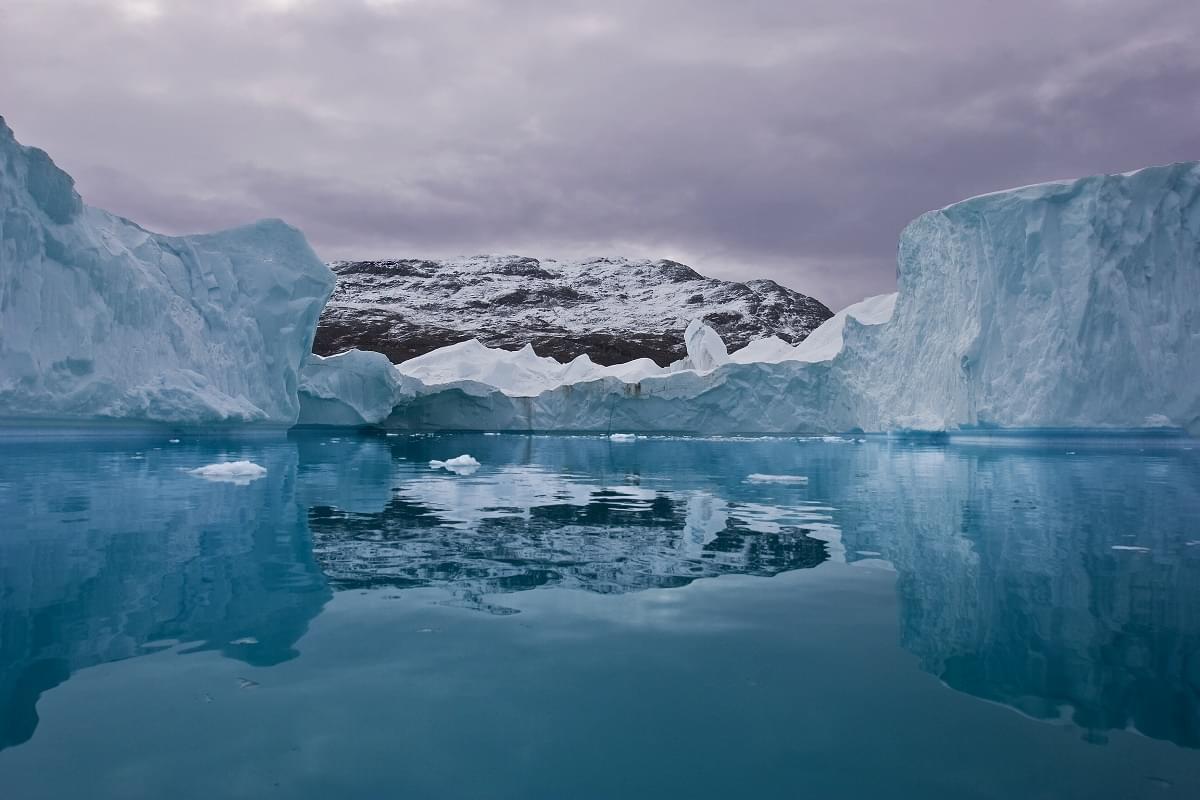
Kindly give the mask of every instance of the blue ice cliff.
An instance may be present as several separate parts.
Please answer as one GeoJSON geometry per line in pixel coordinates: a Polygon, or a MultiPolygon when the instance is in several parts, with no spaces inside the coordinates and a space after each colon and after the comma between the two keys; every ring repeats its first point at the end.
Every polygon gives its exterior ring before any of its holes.
{"type": "Polygon", "coordinates": [[[465,341],[394,366],[381,354],[353,351],[326,358],[310,355],[315,325],[335,280],[297,231],[276,220],[203,236],[167,237],[82,203],[70,178],[40,150],[20,146],[0,119],[0,421],[131,420],[190,424],[241,423],[505,430],[670,431],[713,433],[948,431],[991,429],[1168,429],[1200,434],[1200,163],[1187,163],[1033,186],[971,198],[919,217],[900,236],[897,294],[868,299],[833,316],[797,345],[765,338],[729,354],[717,333],[697,322],[687,328],[688,357],[665,367],[646,359],[603,367],[582,356],[565,365],[528,348],[508,352],[465,341]]]}
{"type": "Polygon", "coordinates": [[[173,237],[151,233],[129,221],[82,203],[71,178],[41,150],[20,145],[0,118],[0,419],[25,421],[136,420],[190,424],[249,423],[289,426],[298,420],[300,368],[309,354],[318,316],[333,288],[333,274],[313,253],[300,232],[274,219],[215,234],[173,237]]]}
{"type": "MultiPolygon", "coordinates": [[[[601,376],[515,395],[502,381],[446,380],[403,397],[384,424],[402,427],[540,430],[608,430],[767,433],[807,431],[952,431],[990,429],[1175,429],[1200,435],[1200,163],[1182,163],[1123,174],[1049,183],[976,197],[921,216],[904,230],[899,246],[898,294],[864,301],[828,320],[797,346],[764,339],[732,354],[695,353],[691,360],[709,369],[662,369],[622,378],[601,376]]],[[[493,360],[499,364],[513,355],[497,352],[493,360]]]]}

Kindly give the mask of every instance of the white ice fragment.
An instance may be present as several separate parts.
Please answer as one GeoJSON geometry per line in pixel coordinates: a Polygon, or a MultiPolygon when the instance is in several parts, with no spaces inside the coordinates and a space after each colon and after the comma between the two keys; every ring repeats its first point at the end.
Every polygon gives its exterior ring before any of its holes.
{"type": "Polygon", "coordinates": [[[467,453],[459,456],[445,460],[431,460],[428,465],[434,469],[444,469],[458,474],[465,475],[471,474],[481,466],[479,461],[467,453]]]}
{"type": "Polygon", "coordinates": [[[189,474],[211,481],[233,483],[239,485],[245,485],[266,475],[267,471],[264,467],[247,460],[238,460],[240,461],[215,463],[189,470],[189,474]]]}
{"type": "Polygon", "coordinates": [[[753,483],[770,483],[793,484],[807,484],[809,479],[806,476],[753,473],[748,476],[746,480],[753,483]]]}

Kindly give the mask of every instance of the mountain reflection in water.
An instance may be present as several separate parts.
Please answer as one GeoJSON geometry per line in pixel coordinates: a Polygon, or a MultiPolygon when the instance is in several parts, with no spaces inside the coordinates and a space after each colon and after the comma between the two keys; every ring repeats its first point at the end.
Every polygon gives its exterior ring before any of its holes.
{"type": "Polygon", "coordinates": [[[0,750],[28,741],[38,726],[37,700],[81,669],[173,647],[183,654],[209,649],[259,667],[297,659],[304,634],[339,589],[438,590],[441,602],[504,615],[517,610],[516,592],[578,590],[605,595],[671,588],[722,575],[772,576],[835,562],[889,566],[902,647],[951,689],[1007,706],[1035,719],[1075,726],[1093,743],[1126,728],[1191,749],[1200,745],[1200,457],[1185,444],[1088,442],[934,446],[877,441],[648,439],[620,447],[598,438],[298,434],[280,441],[144,441],[0,444],[0,750]],[[267,476],[244,486],[204,482],[184,469],[241,457],[264,465],[267,476]],[[484,466],[468,477],[428,469],[428,460],[473,453],[484,466]],[[751,473],[805,475],[808,484],[746,482],[751,473]]]}

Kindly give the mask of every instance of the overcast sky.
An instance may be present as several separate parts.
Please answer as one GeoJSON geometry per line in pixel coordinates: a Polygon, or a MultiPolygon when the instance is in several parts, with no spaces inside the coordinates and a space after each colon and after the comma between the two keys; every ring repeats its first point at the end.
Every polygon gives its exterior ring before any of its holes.
{"type": "Polygon", "coordinates": [[[0,111],[22,142],[43,147],[74,176],[85,200],[167,233],[197,232],[277,215],[300,227],[326,259],[514,252],[538,256],[614,254],[675,258],[720,278],[772,277],[838,308],[864,295],[893,290],[897,235],[920,212],[981,192],[1044,180],[1200,158],[1200,1],[1184,0],[615,0],[1,0],[0,5],[0,111]]]}

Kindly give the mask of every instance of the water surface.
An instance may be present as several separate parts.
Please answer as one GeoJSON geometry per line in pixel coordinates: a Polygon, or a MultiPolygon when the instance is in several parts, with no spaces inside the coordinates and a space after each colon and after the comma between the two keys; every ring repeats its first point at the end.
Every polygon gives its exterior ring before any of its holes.
{"type": "Polygon", "coordinates": [[[425,798],[800,797],[1107,798],[1200,796],[1200,454],[1188,441],[1058,440],[936,445],[877,440],[652,438],[621,444],[597,437],[308,433],[268,441],[152,436],[105,441],[0,442],[0,781],[5,797],[418,797],[425,798]],[[242,484],[203,480],[187,469],[240,458],[266,466],[267,476],[242,484]],[[428,461],[464,453],[483,462],[471,475],[430,469],[428,461]]]}

